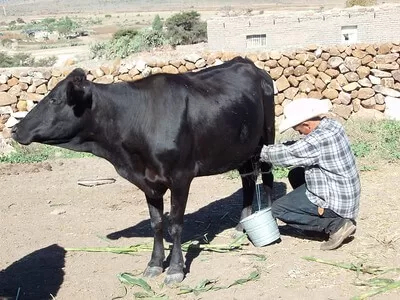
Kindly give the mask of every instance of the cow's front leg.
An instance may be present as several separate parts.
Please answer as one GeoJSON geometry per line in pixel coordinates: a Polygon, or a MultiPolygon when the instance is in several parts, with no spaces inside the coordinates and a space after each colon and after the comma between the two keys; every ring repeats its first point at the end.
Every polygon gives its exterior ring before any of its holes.
{"type": "Polygon", "coordinates": [[[172,239],[173,243],[171,254],[170,265],[167,272],[167,276],[164,283],[169,284],[180,283],[184,278],[184,261],[181,246],[181,236],[183,228],[183,219],[187,201],[190,183],[185,186],[171,188],[171,203],[170,218],[169,233],[172,239]]]}
{"type": "Polygon", "coordinates": [[[163,262],[165,258],[164,248],[163,241],[163,198],[151,198],[146,195],[146,198],[149,210],[151,222],[151,226],[153,230],[154,234],[154,240],[152,253],[150,262],[144,272],[144,276],[149,277],[154,277],[160,275],[163,271],[163,262]]]}

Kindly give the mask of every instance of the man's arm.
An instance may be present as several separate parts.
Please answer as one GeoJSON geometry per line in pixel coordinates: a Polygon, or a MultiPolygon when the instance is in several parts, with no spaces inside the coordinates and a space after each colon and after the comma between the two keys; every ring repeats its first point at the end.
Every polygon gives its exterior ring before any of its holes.
{"type": "Polygon", "coordinates": [[[260,156],[260,160],[266,162],[271,162],[273,165],[281,167],[301,167],[310,166],[316,164],[320,155],[320,150],[314,145],[302,139],[292,144],[288,145],[284,143],[280,144],[265,146],[262,149],[260,156]]]}

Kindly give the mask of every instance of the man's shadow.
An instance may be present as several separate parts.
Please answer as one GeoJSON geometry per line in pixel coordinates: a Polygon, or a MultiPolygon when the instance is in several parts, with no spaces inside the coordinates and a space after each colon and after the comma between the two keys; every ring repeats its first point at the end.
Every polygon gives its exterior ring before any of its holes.
{"type": "MultiPolygon", "coordinates": [[[[201,243],[210,243],[219,234],[228,229],[234,228],[238,223],[240,219],[240,214],[242,207],[242,189],[239,189],[230,196],[214,201],[192,213],[185,214],[182,236],[182,243],[193,240],[197,240],[201,243]]],[[[107,238],[114,240],[121,238],[144,237],[153,237],[153,233],[149,219],[142,221],[135,225],[107,235],[107,238]]],[[[185,260],[186,268],[185,272],[189,274],[191,262],[200,254],[201,249],[193,247],[186,254],[185,260]]],[[[275,182],[273,198],[276,199],[286,194],[286,183],[275,182]]],[[[167,242],[172,242],[168,233],[167,226],[164,227],[164,236],[167,242]]],[[[253,203],[253,210],[259,210],[258,203],[255,195],[253,203]]],[[[263,188],[259,183],[259,189],[262,195],[261,199],[264,200],[265,196],[263,188]]],[[[164,218],[165,220],[164,225],[168,225],[168,215],[165,213],[164,218]]],[[[261,201],[261,209],[266,206],[265,201],[261,201]]],[[[168,257],[166,263],[168,266],[169,260],[168,257]]],[[[190,206],[190,198],[187,200],[190,206]]]]}
{"type": "Polygon", "coordinates": [[[64,275],[65,256],[66,250],[55,244],[36,251],[29,254],[17,261],[13,263],[5,269],[0,271],[0,299],[12,300],[16,299],[20,300],[27,299],[54,299],[63,281],[64,275]]]}

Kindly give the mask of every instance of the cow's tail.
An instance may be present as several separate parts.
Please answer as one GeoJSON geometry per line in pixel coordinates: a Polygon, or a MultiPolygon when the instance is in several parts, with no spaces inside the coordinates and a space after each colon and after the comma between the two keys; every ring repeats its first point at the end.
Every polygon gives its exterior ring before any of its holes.
{"type": "MultiPolygon", "coordinates": [[[[264,115],[264,126],[263,135],[261,143],[263,145],[269,145],[275,143],[275,103],[274,99],[276,90],[275,85],[270,75],[263,70],[260,70],[261,76],[262,100],[264,115]]],[[[272,170],[272,164],[267,162],[260,162],[260,168],[266,199],[267,206],[271,208],[272,202],[272,196],[273,182],[274,180],[272,170]]]]}
{"type": "Polygon", "coordinates": [[[264,127],[262,141],[265,145],[273,144],[275,140],[275,106],[274,97],[277,92],[275,84],[269,74],[262,70],[260,72],[262,77],[261,81],[262,95],[262,100],[264,115],[264,127]]]}

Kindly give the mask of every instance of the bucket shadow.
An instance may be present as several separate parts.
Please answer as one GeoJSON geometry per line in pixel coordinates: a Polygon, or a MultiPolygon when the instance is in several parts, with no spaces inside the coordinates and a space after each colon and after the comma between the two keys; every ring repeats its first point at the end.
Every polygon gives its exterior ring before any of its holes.
{"type": "Polygon", "coordinates": [[[5,269],[0,271],[0,299],[5,300],[44,299],[51,299],[56,296],[59,289],[63,281],[64,275],[65,256],[66,250],[55,244],[36,251],[29,254],[17,261],[13,263],[5,269]]]}

